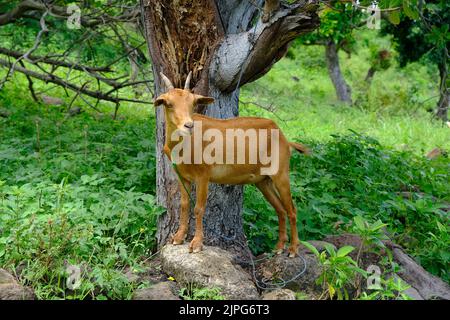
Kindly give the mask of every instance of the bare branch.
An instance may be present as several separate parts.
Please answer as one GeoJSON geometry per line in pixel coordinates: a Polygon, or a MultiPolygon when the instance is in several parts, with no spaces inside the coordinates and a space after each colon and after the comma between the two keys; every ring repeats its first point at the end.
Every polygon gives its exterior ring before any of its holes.
{"type": "MultiPolygon", "coordinates": [[[[0,26],[15,22],[16,20],[24,17],[31,11],[37,11],[44,12],[48,10],[51,15],[57,18],[66,18],[71,15],[67,12],[67,7],[50,4],[46,4],[43,2],[31,0],[23,0],[12,10],[6,13],[0,14],[0,26]]],[[[123,12],[115,17],[102,12],[95,16],[89,15],[83,15],[80,22],[83,27],[93,27],[98,25],[111,23],[114,22],[125,22],[138,19],[140,14],[137,5],[130,8],[124,8],[123,12]]]]}
{"type": "MultiPolygon", "coordinates": [[[[42,63],[53,65],[58,67],[62,67],[69,68],[80,71],[97,72],[112,72],[111,67],[109,66],[100,67],[96,67],[86,66],[71,62],[63,60],[58,60],[48,57],[44,56],[35,56],[29,53],[27,61],[33,64],[42,63]]],[[[6,48],[0,47],[0,53],[17,59],[25,55],[26,54],[20,52],[11,50],[6,48]]]]}
{"type": "MultiPolygon", "coordinates": [[[[137,103],[148,104],[151,102],[132,99],[116,97],[111,96],[104,93],[100,91],[94,91],[90,90],[85,87],[79,87],[52,74],[42,74],[22,67],[16,66],[15,70],[21,73],[48,83],[53,83],[79,93],[98,99],[112,102],[117,103],[123,101],[132,102],[137,103]]],[[[11,68],[13,64],[3,59],[0,59],[0,65],[11,68]]]]}
{"type": "Polygon", "coordinates": [[[255,80],[264,75],[273,65],[276,62],[283,57],[287,50],[289,43],[299,35],[310,32],[319,26],[319,19],[317,15],[318,0],[313,0],[308,2],[303,2],[288,6],[277,11],[266,24],[259,20],[257,25],[249,31],[236,34],[229,34],[225,39],[217,50],[213,61],[214,65],[212,71],[215,75],[212,78],[219,89],[223,91],[234,91],[239,80],[240,87],[244,84],[255,80]]]}

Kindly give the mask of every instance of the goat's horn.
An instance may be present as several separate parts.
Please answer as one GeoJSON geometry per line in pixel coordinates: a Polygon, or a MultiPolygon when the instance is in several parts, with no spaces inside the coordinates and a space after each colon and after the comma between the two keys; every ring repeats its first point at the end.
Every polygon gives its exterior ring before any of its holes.
{"type": "Polygon", "coordinates": [[[190,90],[190,83],[192,75],[192,71],[190,71],[187,77],[185,84],[184,90],[190,90]]]}
{"type": "Polygon", "coordinates": [[[170,80],[161,72],[160,73],[161,77],[167,89],[167,91],[172,90],[170,89],[174,89],[174,87],[170,80]]]}

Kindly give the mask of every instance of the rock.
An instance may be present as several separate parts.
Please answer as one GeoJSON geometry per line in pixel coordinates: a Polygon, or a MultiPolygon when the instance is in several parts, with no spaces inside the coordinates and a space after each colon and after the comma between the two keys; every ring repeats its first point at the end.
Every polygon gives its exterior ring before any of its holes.
{"type": "Polygon", "coordinates": [[[244,271],[241,267],[232,263],[233,257],[231,254],[224,250],[216,247],[204,246],[204,250],[198,253],[188,253],[188,244],[174,246],[170,244],[165,246],[161,249],[160,256],[164,272],[173,277],[179,283],[183,285],[195,286],[213,288],[219,288],[222,294],[227,299],[245,300],[260,299],[257,290],[249,274],[244,271]]]}
{"type": "Polygon", "coordinates": [[[290,258],[284,254],[275,256],[261,263],[257,268],[257,276],[260,281],[276,283],[281,279],[284,281],[288,281],[284,288],[293,290],[294,291],[303,291],[313,296],[321,294],[321,288],[316,283],[316,279],[321,275],[322,270],[314,254],[304,254],[300,253],[300,257],[290,258]],[[297,275],[304,270],[303,274],[297,275]]]}
{"type": "Polygon", "coordinates": [[[82,113],[83,110],[79,107],[73,107],[68,110],[68,115],[71,117],[73,117],[77,115],[82,113]]]}
{"type": "Polygon", "coordinates": [[[134,292],[132,300],[180,300],[177,294],[175,294],[176,290],[175,285],[169,282],[161,282],[159,283],[153,284],[150,288],[138,289],[134,292]]]}
{"type": "Polygon", "coordinates": [[[14,277],[3,269],[0,269],[0,300],[33,300],[35,297],[33,291],[29,288],[23,286],[18,283],[14,277]]]}
{"type": "Polygon", "coordinates": [[[296,296],[294,291],[287,289],[277,289],[272,291],[266,292],[261,296],[262,300],[296,300],[296,296]]]}
{"type": "Polygon", "coordinates": [[[41,98],[44,104],[48,105],[52,105],[59,106],[64,104],[64,100],[61,99],[56,97],[53,97],[45,95],[41,95],[41,98]]]}
{"type": "Polygon", "coordinates": [[[435,148],[433,149],[429,152],[428,153],[426,156],[427,158],[431,160],[443,155],[444,153],[445,152],[441,149],[439,148],[435,148]]]}
{"type": "Polygon", "coordinates": [[[16,281],[14,277],[9,273],[3,269],[0,269],[0,285],[10,284],[12,283],[16,283],[16,281]]]}
{"type": "Polygon", "coordinates": [[[344,246],[352,246],[356,248],[360,248],[362,241],[359,235],[348,233],[343,233],[345,234],[335,235],[331,235],[327,236],[322,240],[324,241],[333,244],[336,248],[340,248],[344,246]]]}
{"type": "Polygon", "coordinates": [[[139,275],[133,272],[134,271],[130,268],[128,268],[124,270],[124,275],[129,282],[134,283],[138,282],[140,279],[139,275]]]}

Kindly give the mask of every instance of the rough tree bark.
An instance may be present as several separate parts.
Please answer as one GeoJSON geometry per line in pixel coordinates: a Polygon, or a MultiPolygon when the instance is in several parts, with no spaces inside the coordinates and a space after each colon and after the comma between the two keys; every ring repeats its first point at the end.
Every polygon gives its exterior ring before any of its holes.
{"type": "Polygon", "coordinates": [[[448,120],[448,111],[450,104],[450,91],[447,85],[448,72],[446,63],[441,63],[438,65],[440,77],[440,84],[439,88],[440,92],[440,98],[437,105],[436,116],[439,119],[446,121],[448,120]]]}
{"type": "Polygon", "coordinates": [[[326,44],[325,51],[326,61],[329,75],[335,88],[336,94],[339,100],[347,104],[352,105],[351,88],[346,82],[342,74],[340,67],[337,46],[333,40],[329,40],[326,44]]]}
{"type": "MultiPolygon", "coordinates": [[[[290,42],[300,34],[312,31],[319,23],[317,14],[318,2],[314,0],[281,7],[276,12],[272,12],[266,24],[259,19],[258,8],[263,4],[262,0],[182,0],[176,1],[150,0],[141,0],[141,8],[146,37],[153,63],[156,97],[164,91],[159,74],[160,70],[165,73],[176,87],[182,87],[189,71],[193,71],[193,92],[214,97],[216,102],[206,108],[200,108],[195,111],[217,118],[228,118],[238,116],[238,107],[239,87],[264,75],[276,61],[284,55],[290,42]]],[[[218,246],[237,253],[244,251],[242,245],[246,245],[246,239],[243,230],[241,214],[243,198],[243,187],[237,186],[210,185],[204,222],[205,244],[218,246]]],[[[157,201],[167,209],[167,213],[160,217],[158,224],[158,247],[164,245],[178,228],[179,210],[179,193],[175,174],[171,164],[162,151],[165,137],[164,116],[162,109],[156,110],[157,132],[157,201]]],[[[188,237],[192,237],[192,228],[188,237]]]]}

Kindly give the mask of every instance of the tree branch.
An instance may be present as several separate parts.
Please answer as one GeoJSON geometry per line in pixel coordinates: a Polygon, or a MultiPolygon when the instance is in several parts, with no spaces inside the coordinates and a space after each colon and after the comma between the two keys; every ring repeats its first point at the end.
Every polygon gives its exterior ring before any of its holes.
{"type": "MultiPolygon", "coordinates": [[[[147,104],[151,102],[124,98],[114,97],[100,91],[93,91],[86,88],[86,84],[80,87],[69,82],[64,80],[61,78],[52,74],[42,74],[22,67],[16,66],[14,70],[23,74],[39,80],[43,81],[47,83],[53,83],[62,87],[67,88],[75,92],[79,93],[98,99],[115,103],[118,103],[122,101],[147,104]]],[[[0,59],[0,65],[10,68],[12,67],[12,63],[2,59],[0,59]]],[[[117,87],[114,91],[116,91],[121,88],[117,87]]]]}
{"type": "Polygon", "coordinates": [[[220,90],[229,92],[234,90],[240,79],[240,86],[257,79],[265,74],[272,66],[276,62],[284,56],[290,42],[300,35],[310,32],[319,26],[319,19],[317,15],[318,4],[318,0],[313,0],[308,2],[302,1],[278,10],[270,19],[266,24],[259,20],[255,27],[248,31],[237,34],[229,34],[224,40],[217,50],[212,64],[211,73],[216,85],[220,90]],[[239,80],[242,67],[244,70],[239,80]]]}
{"type": "MultiPolygon", "coordinates": [[[[38,11],[43,12],[48,10],[51,15],[58,18],[66,18],[71,15],[67,12],[67,7],[50,4],[46,4],[43,2],[31,0],[22,0],[15,8],[8,12],[0,14],[0,26],[15,22],[16,20],[24,17],[31,11],[38,11]]],[[[138,19],[140,12],[136,4],[130,9],[124,9],[118,16],[112,16],[102,12],[98,12],[98,15],[91,17],[87,15],[82,15],[80,22],[83,27],[93,27],[102,24],[106,24],[112,22],[123,22],[138,19]]]]}
{"type": "MultiPolygon", "coordinates": [[[[33,64],[40,63],[40,62],[51,65],[59,67],[63,67],[72,69],[80,71],[84,71],[86,70],[90,72],[112,72],[110,66],[100,67],[95,67],[85,66],[78,64],[62,60],[58,60],[48,57],[37,56],[33,55],[29,55],[27,61],[33,64]]],[[[20,52],[11,50],[6,48],[0,47],[0,54],[6,55],[17,59],[25,55],[20,52]]]]}

